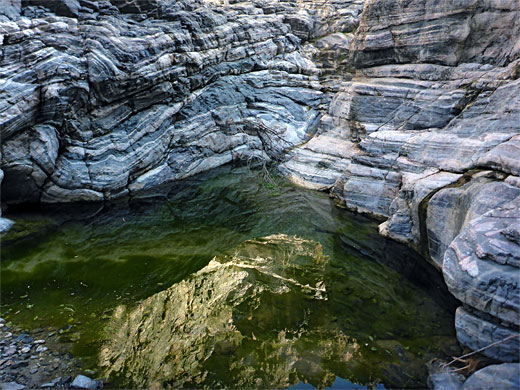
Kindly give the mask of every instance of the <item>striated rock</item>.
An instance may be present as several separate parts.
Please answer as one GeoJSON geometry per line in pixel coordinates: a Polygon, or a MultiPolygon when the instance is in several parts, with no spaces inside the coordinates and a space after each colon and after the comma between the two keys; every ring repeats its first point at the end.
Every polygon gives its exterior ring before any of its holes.
{"type": "Polygon", "coordinates": [[[486,349],[482,351],[483,355],[490,357],[499,361],[511,362],[518,361],[518,351],[520,347],[520,341],[517,332],[511,324],[500,325],[493,317],[488,314],[472,309],[460,307],[456,310],[455,325],[458,340],[464,345],[474,350],[486,349]],[[500,343],[495,346],[489,347],[492,343],[500,343]]]}
{"type": "MultiPolygon", "coordinates": [[[[495,337],[492,323],[510,333],[518,324],[519,217],[518,213],[520,108],[520,4],[514,0],[409,1],[383,0],[282,1],[262,0],[239,2],[220,0],[125,0],[101,1],[79,0],[8,0],[0,12],[0,118],[2,185],[2,201],[8,203],[95,201],[138,195],[166,181],[177,180],[235,161],[281,161],[280,170],[298,185],[329,191],[348,208],[384,219],[380,233],[413,246],[442,267],[449,288],[464,304],[457,317],[459,340],[474,349],[495,337]]],[[[492,356],[513,361],[514,345],[499,347],[492,356]]]]}
{"type": "Polygon", "coordinates": [[[509,140],[492,149],[478,160],[478,164],[483,167],[495,169],[516,175],[520,175],[520,162],[518,158],[520,154],[520,136],[514,136],[509,140]]]}
{"type": "MultiPolygon", "coordinates": [[[[520,274],[520,244],[517,238],[517,223],[520,219],[519,208],[520,197],[472,220],[453,241],[445,254],[443,266],[444,277],[450,291],[466,305],[472,307],[471,311],[459,307],[456,317],[457,336],[460,342],[474,349],[480,349],[492,343],[517,334],[517,328],[520,324],[520,290],[519,286],[520,274]]],[[[486,355],[502,361],[518,361],[519,341],[517,337],[481,352],[486,355]]]]}
{"type": "Polygon", "coordinates": [[[353,49],[354,53],[353,61],[357,67],[366,67],[388,63],[437,63],[447,65],[454,65],[464,62],[480,62],[498,64],[508,63],[519,56],[520,50],[516,40],[520,33],[520,28],[514,21],[518,19],[520,7],[517,1],[489,1],[481,2],[477,0],[451,1],[424,1],[402,2],[391,0],[367,1],[353,49]]]}
{"type": "Polygon", "coordinates": [[[516,242],[507,238],[511,221],[518,221],[520,217],[520,197],[515,200],[472,220],[463,230],[451,244],[446,253],[443,265],[444,276],[449,289],[461,301],[479,310],[512,324],[520,325],[519,311],[520,307],[520,298],[518,282],[520,274],[520,245],[516,242]]]}
{"type": "Polygon", "coordinates": [[[504,363],[506,364],[492,365],[477,371],[466,380],[463,386],[463,390],[473,390],[496,389],[511,390],[520,388],[520,365],[518,364],[504,363]]]}
{"type": "MultiPolygon", "coordinates": [[[[316,68],[298,47],[299,38],[292,34],[286,15],[266,14],[260,8],[223,7],[196,0],[176,2],[117,1],[111,8],[95,2],[78,11],[74,0],[45,2],[45,9],[31,19],[22,18],[0,24],[0,31],[4,37],[1,71],[4,94],[0,95],[2,140],[2,162],[7,190],[1,196],[8,203],[95,200],[117,198],[171,180],[179,179],[236,160],[278,158],[281,152],[307,139],[320,115],[318,108],[324,99],[316,68]],[[151,18],[135,21],[135,15],[146,13],[151,18]]],[[[35,10],[38,1],[25,4],[27,10],[35,10]]]]}
{"type": "MultiPolygon", "coordinates": [[[[428,204],[426,223],[429,253],[433,260],[442,266],[445,252],[454,239],[468,223],[492,209],[499,207],[520,195],[520,189],[501,182],[495,181],[492,172],[483,172],[472,176],[468,183],[460,186],[442,189],[433,195],[428,204]],[[445,222],[439,224],[435,222],[441,220],[445,222]]],[[[485,240],[479,243],[485,244],[485,240]]],[[[491,232],[487,231],[488,237],[491,232]]]]}
{"type": "MultiPolygon", "coordinates": [[[[471,310],[471,315],[457,317],[458,338],[463,344],[477,349],[497,338],[490,324],[500,324],[506,335],[514,331],[518,323],[518,257],[520,250],[516,243],[516,229],[520,216],[507,209],[519,195],[517,140],[520,133],[520,85],[518,77],[520,52],[518,26],[496,33],[519,17],[520,8],[517,2],[435,2],[425,1],[403,2],[382,0],[366,2],[358,28],[345,51],[351,58],[351,74],[344,76],[319,124],[316,139],[331,140],[316,153],[310,143],[293,150],[281,168],[293,181],[311,188],[329,189],[346,207],[386,219],[380,226],[380,233],[413,246],[430,258],[444,273],[449,289],[471,310]],[[343,143],[332,141],[339,133],[343,143]],[[494,171],[479,172],[475,169],[490,169],[494,171]],[[505,214],[494,219],[494,212],[505,214]]],[[[494,358],[518,361],[518,345],[514,343],[493,352],[494,358]]],[[[315,44],[327,49],[327,40],[315,44]]]]}

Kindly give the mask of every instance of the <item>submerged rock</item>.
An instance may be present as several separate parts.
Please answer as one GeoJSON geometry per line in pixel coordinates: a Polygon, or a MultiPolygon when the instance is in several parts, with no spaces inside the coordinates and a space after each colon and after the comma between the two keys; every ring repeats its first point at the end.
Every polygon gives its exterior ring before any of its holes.
{"type": "MultiPolygon", "coordinates": [[[[168,388],[191,387],[285,388],[300,381],[309,382],[320,388],[332,385],[336,376],[345,377],[354,375],[369,385],[380,383],[399,388],[411,383],[415,386],[425,385],[421,376],[426,362],[420,357],[430,354],[427,346],[418,354],[401,344],[391,332],[381,332],[381,337],[363,334],[369,325],[360,324],[359,316],[366,316],[365,309],[348,302],[366,300],[369,306],[382,297],[374,298],[372,282],[367,282],[366,290],[352,296],[356,290],[355,281],[331,279],[327,271],[330,259],[322,253],[322,246],[315,242],[281,234],[247,241],[225,254],[216,256],[208,265],[188,278],[145,300],[135,308],[117,307],[113,313],[99,358],[104,374],[113,385],[125,387],[149,387],[168,388]],[[417,376],[411,382],[410,373],[417,376]]],[[[436,335],[440,323],[434,328],[409,335],[420,343],[426,337],[441,337],[435,341],[447,347],[452,339],[447,335],[436,335]]],[[[399,326],[403,324],[382,308],[389,304],[381,302],[381,318],[373,319],[387,325],[386,318],[399,326]]],[[[407,317],[403,321],[418,322],[407,317]]],[[[401,294],[392,287],[393,294],[401,294]]],[[[427,304],[422,297],[420,305],[427,304]]]]}
{"type": "MultiPolygon", "coordinates": [[[[131,312],[122,306],[116,309],[109,327],[114,329],[100,355],[106,376],[119,376],[129,379],[134,386],[198,387],[212,372],[207,368],[224,363],[230,371],[230,382],[238,386],[271,386],[274,382],[281,386],[289,385],[288,373],[299,358],[298,344],[303,342],[305,331],[298,332],[296,324],[304,318],[290,304],[299,295],[317,301],[327,299],[326,286],[322,278],[327,259],[322,253],[321,245],[305,240],[279,235],[246,242],[228,255],[218,256],[193,276],[146,300],[131,312]],[[252,359],[260,352],[268,354],[262,359],[281,366],[260,373],[261,365],[249,365],[245,362],[252,359]],[[266,308],[265,304],[278,302],[271,295],[286,296],[288,306],[282,312],[279,307],[266,308]],[[233,351],[247,343],[255,344],[259,350],[254,349],[242,356],[233,356],[233,351]],[[281,331],[279,321],[286,321],[287,328],[281,331]]],[[[358,349],[357,343],[343,335],[335,334],[334,339],[338,338],[329,352],[342,352],[348,358],[358,349]]],[[[328,344],[327,337],[317,335],[318,350],[328,344]]]]}

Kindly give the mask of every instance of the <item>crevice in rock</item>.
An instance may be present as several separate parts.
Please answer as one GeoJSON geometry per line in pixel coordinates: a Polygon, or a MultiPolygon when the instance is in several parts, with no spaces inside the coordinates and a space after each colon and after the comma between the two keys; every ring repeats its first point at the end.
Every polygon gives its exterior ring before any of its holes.
{"type": "Polygon", "coordinates": [[[431,258],[429,248],[429,242],[427,222],[428,206],[431,199],[435,194],[444,189],[449,188],[455,188],[460,187],[469,182],[474,174],[478,172],[478,170],[471,170],[463,173],[463,176],[454,183],[436,189],[430,192],[425,198],[421,200],[418,207],[419,225],[419,250],[422,255],[432,263],[436,264],[431,258]]]}

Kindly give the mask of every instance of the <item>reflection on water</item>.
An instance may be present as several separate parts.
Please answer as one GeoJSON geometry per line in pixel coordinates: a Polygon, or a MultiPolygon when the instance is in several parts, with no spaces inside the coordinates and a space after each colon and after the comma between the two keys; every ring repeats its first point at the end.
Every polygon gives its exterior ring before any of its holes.
{"type": "Polygon", "coordinates": [[[19,222],[2,243],[2,317],[28,327],[49,326],[62,329],[62,341],[70,343],[75,355],[85,358],[85,365],[110,378],[113,387],[218,387],[295,388],[342,386],[351,383],[383,387],[425,387],[426,361],[456,348],[450,304],[444,301],[445,291],[437,286],[439,275],[405,250],[377,236],[376,224],[333,207],[326,195],[303,190],[281,181],[276,188],[263,184],[259,174],[242,167],[195,178],[180,186],[165,188],[160,198],[135,200],[128,203],[57,209],[46,213],[19,211],[7,215],[19,222]]]}

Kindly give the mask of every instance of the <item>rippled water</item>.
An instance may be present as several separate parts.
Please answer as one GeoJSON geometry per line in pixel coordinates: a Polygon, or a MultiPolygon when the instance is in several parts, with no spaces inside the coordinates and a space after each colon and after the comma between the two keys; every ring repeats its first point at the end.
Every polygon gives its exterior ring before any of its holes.
{"type": "Polygon", "coordinates": [[[69,343],[74,354],[84,360],[84,367],[94,369],[99,376],[108,376],[114,387],[193,387],[345,388],[354,384],[382,388],[425,387],[427,360],[452,352],[456,345],[453,327],[453,311],[439,274],[407,249],[377,236],[377,223],[336,208],[325,194],[299,189],[281,179],[266,184],[260,172],[242,168],[225,168],[161,190],[161,196],[104,205],[47,206],[46,211],[21,209],[5,214],[18,222],[2,243],[2,316],[16,324],[31,328],[46,327],[61,329],[63,341],[69,343]]]}

